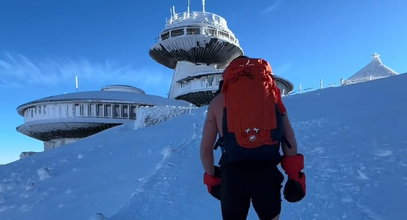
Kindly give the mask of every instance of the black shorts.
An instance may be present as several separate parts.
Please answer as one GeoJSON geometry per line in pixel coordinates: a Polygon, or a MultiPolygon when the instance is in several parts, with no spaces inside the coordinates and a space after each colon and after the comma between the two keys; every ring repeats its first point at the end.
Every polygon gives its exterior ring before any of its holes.
{"type": "Polygon", "coordinates": [[[281,210],[281,189],[284,178],[283,176],[274,163],[269,161],[241,161],[227,164],[222,167],[221,201],[222,215],[224,220],[246,220],[250,205],[251,201],[259,219],[269,220],[277,216],[281,210]]]}

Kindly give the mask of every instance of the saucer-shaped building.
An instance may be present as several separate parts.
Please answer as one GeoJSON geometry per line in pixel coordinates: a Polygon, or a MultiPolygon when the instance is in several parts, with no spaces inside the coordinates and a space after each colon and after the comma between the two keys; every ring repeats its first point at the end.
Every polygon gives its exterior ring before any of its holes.
{"type": "Polygon", "coordinates": [[[48,97],[23,104],[17,108],[18,113],[24,117],[24,123],[16,128],[18,131],[33,138],[44,141],[44,150],[52,149],[58,146],[73,142],[79,139],[92,135],[108,128],[112,127],[136,120],[137,116],[137,109],[141,106],[188,106],[191,104],[184,101],[167,99],[162,97],[145,94],[143,90],[134,87],[123,85],[113,85],[104,87],[101,91],[78,92],[53,96],[48,97]]]}

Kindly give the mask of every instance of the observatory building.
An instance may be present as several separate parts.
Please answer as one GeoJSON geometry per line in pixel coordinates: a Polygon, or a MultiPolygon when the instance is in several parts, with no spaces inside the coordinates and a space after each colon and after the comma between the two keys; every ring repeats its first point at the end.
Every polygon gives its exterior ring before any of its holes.
{"type": "Polygon", "coordinates": [[[191,104],[184,101],[167,99],[159,96],[147,95],[142,89],[124,85],[113,85],[104,87],[100,91],[78,92],[53,96],[33,101],[22,105],[17,108],[18,113],[24,117],[24,124],[17,127],[17,131],[36,139],[44,141],[44,150],[52,149],[61,145],[67,144],[94,134],[106,129],[128,122],[136,120],[137,116],[137,109],[142,106],[188,106],[191,104]]]}
{"type": "MultiPolygon", "coordinates": [[[[51,149],[89,136],[112,127],[136,120],[139,106],[180,106],[187,107],[193,104],[197,106],[207,105],[214,96],[222,76],[223,71],[230,61],[244,54],[238,40],[228,27],[225,19],[215,14],[205,12],[205,1],[202,1],[204,10],[190,12],[188,5],[188,11],[180,14],[175,12],[175,8],[172,9],[170,19],[166,21],[166,26],[160,34],[158,40],[151,48],[149,52],[150,56],[159,63],[174,70],[168,98],[149,95],[142,90],[134,87],[123,85],[116,85],[104,87],[101,91],[78,92],[53,96],[25,103],[17,108],[18,113],[24,117],[24,123],[17,127],[17,131],[36,139],[44,141],[44,150],[51,149]]],[[[283,94],[289,93],[293,88],[292,82],[275,75],[276,81],[283,94]]]]}
{"type": "MultiPolygon", "coordinates": [[[[225,19],[218,15],[211,13],[205,11],[205,1],[202,1],[203,11],[190,11],[188,6],[187,12],[181,13],[176,13],[174,6],[171,12],[171,16],[167,21],[165,27],[161,32],[156,43],[151,48],[149,53],[152,58],[159,63],[174,70],[174,73],[169,92],[169,98],[185,100],[198,106],[207,105],[214,96],[215,91],[218,89],[219,82],[222,78],[222,72],[231,60],[239,56],[243,55],[243,50],[240,46],[238,39],[228,27],[225,19]]],[[[281,77],[275,76],[277,83],[283,94],[289,93],[293,88],[292,83],[281,77]]]]}

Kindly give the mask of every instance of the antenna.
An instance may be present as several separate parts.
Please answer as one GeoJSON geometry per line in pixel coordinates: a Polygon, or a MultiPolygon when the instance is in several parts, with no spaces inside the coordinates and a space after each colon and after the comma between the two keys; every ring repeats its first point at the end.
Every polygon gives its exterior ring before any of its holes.
{"type": "Polygon", "coordinates": [[[75,84],[76,92],[78,92],[78,77],[79,76],[75,75],[75,84]]]}
{"type": "Polygon", "coordinates": [[[170,10],[170,16],[169,23],[172,23],[173,17],[173,15],[172,8],[168,9],[170,10]]]}
{"type": "Polygon", "coordinates": [[[187,14],[189,18],[190,16],[190,0],[186,1],[188,2],[187,10],[187,14]]]}
{"type": "Polygon", "coordinates": [[[205,0],[202,0],[202,6],[203,10],[202,10],[204,14],[205,12],[205,0]]]}
{"type": "Polygon", "coordinates": [[[173,6],[173,10],[172,10],[174,18],[176,15],[175,6],[173,6]]]}

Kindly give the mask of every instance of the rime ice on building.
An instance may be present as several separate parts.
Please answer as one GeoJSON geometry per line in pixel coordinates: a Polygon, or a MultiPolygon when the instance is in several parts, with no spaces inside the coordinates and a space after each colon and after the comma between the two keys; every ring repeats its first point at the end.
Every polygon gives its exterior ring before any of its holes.
{"type": "MultiPolygon", "coordinates": [[[[159,63],[175,70],[169,94],[169,99],[161,97],[148,95],[140,89],[125,85],[108,86],[99,91],[79,92],[53,96],[26,103],[17,108],[18,113],[24,117],[24,123],[17,127],[18,131],[33,138],[44,141],[44,151],[84,138],[101,131],[131,121],[136,121],[137,111],[140,106],[188,106],[192,103],[198,106],[207,104],[212,99],[222,77],[221,74],[228,63],[233,59],[244,54],[238,40],[228,28],[225,19],[215,14],[206,12],[204,8],[202,12],[190,12],[188,6],[188,11],[178,15],[174,8],[164,30],[160,34],[158,42],[150,50],[150,56],[159,63]]],[[[290,82],[276,75],[276,81],[283,94],[290,92],[293,87],[290,82]]],[[[25,153],[21,156],[29,155],[25,153]]]]}
{"type": "Polygon", "coordinates": [[[136,121],[138,108],[142,106],[189,106],[190,104],[184,101],[167,99],[162,97],[145,94],[143,90],[131,86],[123,85],[113,85],[104,87],[101,91],[78,92],[48,97],[23,104],[17,108],[18,113],[24,117],[24,123],[17,127],[17,131],[36,139],[44,141],[44,150],[48,150],[66,144],[73,142],[79,139],[84,138],[109,128],[128,122],[136,121]]]}
{"type": "Polygon", "coordinates": [[[373,58],[371,62],[364,67],[349,78],[345,83],[346,84],[358,83],[387,77],[397,75],[397,72],[396,72],[383,64],[378,53],[374,53],[372,56],[373,58]]]}
{"type": "MultiPolygon", "coordinates": [[[[172,81],[169,93],[169,98],[181,99],[192,103],[198,106],[207,105],[214,96],[214,92],[218,89],[219,82],[222,78],[221,74],[228,63],[236,57],[243,55],[243,51],[239,44],[238,39],[228,27],[225,19],[218,15],[211,13],[205,11],[205,6],[203,1],[203,11],[189,11],[189,5],[187,12],[181,13],[176,13],[174,7],[171,11],[171,16],[167,21],[164,29],[160,34],[157,41],[150,50],[150,56],[159,63],[170,68],[175,70],[172,81]]],[[[292,83],[276,75],[277,84],[285,95],[293,89],[292,83]]]]}

